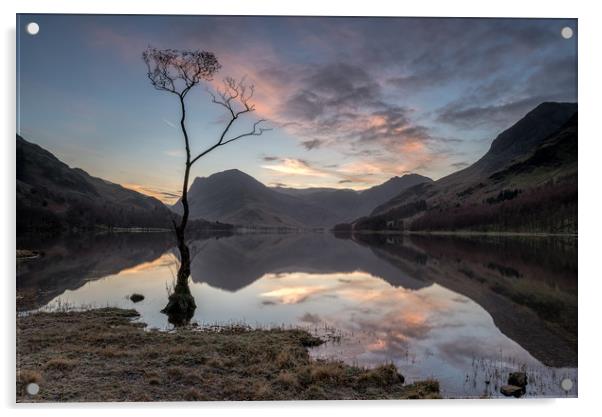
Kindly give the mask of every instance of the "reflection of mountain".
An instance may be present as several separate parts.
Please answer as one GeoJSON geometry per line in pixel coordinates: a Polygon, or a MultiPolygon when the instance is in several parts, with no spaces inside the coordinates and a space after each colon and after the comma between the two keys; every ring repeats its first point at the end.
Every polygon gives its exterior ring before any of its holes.
{"type": "Polygon", "coordinates": [[[41,243],[36,239],[35,246],[27,245],[27,242],[20,242],[25,247],[34,247],[45,255],[30,261],[19,261],[17,270],[17,292],[25,297],[18,307],[25,310],[41,307],[66,290],[75,290],[89,281],[101,278],[158,258],[174,244],[174,239],[171,233],[123,233],[121,234],[86,235],[72,236],[41,243]]]}
{"type": "Polygon", "coordinates": [[[421,288],[429,284],[416,279],[412,275],[402,273],[392,265],[385,263],[371,252],[366,250],[352,241],[336,239],[330,234],[300,234],[278,235],[239,235],[228,238],[203,242],[195,242],[191,244],[191,251],[199,254],[192,260],[192,280],[198,282],[205,282],[212,286],[230,291],[236,291],[250,284],[269,272],[274,274],[292,272],[323,273],[351,272],[361,270],[383,279],[394,285],[412,289],[421,288]]]}
{"type": "Polygon", "coordinates": [[[575,239],[499,238],[468,238],[425,236],[397,237],[387,236],[357,236],[383,259],[425,281],[433,282],[470,298],[487,310],[500,330],[545,364],[556,367],[577,365],[577,260],[575,239]]]}

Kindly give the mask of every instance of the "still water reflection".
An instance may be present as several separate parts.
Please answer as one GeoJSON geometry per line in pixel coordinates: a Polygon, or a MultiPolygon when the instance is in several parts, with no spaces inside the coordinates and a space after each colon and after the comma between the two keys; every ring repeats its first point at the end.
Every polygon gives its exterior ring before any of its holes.
{"type": "MultiPolygon", "coordinates": [[[[303,326],[328,338],[330,342],[311,351],[314,356],[336,358],[367,367],[393,361],[409,381],[432,376],[440,380],[444,396],[497,396],[509,370],[525,368],[529,374],[528,396],[575,396],[577,392],[577,266],[576,239],[529,238],[459,238],[427,236],[362,236],[344,239],[327,234],[290,234],[286,235],[243,235],[199,239],[189,244],[193,253],[191,290],[198,306],[193,320],[201,324],[242,322],[255,326],[303,326]],[[569,377],[576,383],[568,394],[560,388],[560,380],[569,377]]],[[[137,309],[149,327],[170,328],[166,316],[160,313],[176,271],[172,237],[162,233],[107,235],[48,242],[43,249],[46,255],[37,260],[19,264],[17,283],[21,309],[114,306],[137,309]],[[146,298],[136,305],[127,298],[132,293],[142,293],[146,298]]]]}

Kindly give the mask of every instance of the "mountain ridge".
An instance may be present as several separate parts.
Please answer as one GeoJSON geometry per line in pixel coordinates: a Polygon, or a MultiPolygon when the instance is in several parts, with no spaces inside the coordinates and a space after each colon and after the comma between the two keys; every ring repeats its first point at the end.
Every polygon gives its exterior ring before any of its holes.
{"type": "MultiPolygon", "coordinates": [[[[398,192],[418,183],[432,181],[431,179],[415,174],[392,178],[384,183],[361,191],[322,188],[312,189],[297,189],[278,187],[268,187],[249,175],[237,169],[230,169],[213,174],[207,177],[196,177],[189,188],[188,195],[191,218],[201,217],[213,221],[223,221],[244,226],[294,228],[329,228],[338,222],[355,218],[358,214],[369,213],[379,202],[383,202],[398,192]]],[[[181,201],[170,207],[177,213],[182,214],[181,201]]]]}
{"type": "Polygon", "coordinates": [[[565,103],[543,102],[530,111],[522,118],[496,136],[493,140],[487,152],[474,163],[467,167],[439,179],[439,184],[450,184],[460,179],[464,181],[475,176],[491,173],[500,169],[517,157],[532,149],[539,143],[562,126],[577,110],[577,103],[565,103]]]}

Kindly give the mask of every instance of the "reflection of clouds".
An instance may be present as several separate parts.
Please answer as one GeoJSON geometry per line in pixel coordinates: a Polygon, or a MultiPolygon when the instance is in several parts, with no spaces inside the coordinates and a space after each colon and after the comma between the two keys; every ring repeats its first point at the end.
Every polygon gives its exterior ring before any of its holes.
{"type": "MultiPolygon", "coordinates": [[[[354,331],[367,352],[378,355],[371,357],[374,364],[393,358],[405,357],[413,341],[428,339],[433,328],[429,314],[423,311],[406,312],[395,309],[390,311],[377,313],[371,316],[357,316],[352,320],[354,331]]],[[[338,321],[334,326],[338,328],[346,326],[344,321],[338,321]]]]}
{"type": "Polygon", "coordinates": [[[167,267],[174,265],[175,261],[174,256],[170,253],[166,253],[161,256],[153,261],[149,262],[145,262],[130,268],[124,270],[120,272],[120,274],[127,275],[134,275],[142,272],[151,271],[162,268],[167,267]]]}
{"type": "Polygon", "coordinates": [[[387,342],[385,340],[378,338],[380,339],[375,340],[374,342],[370,343],[366,346],[367,350],[372,351],[379,351],[386,350],[388,346],[387,342]]]}
{"type": "MultiPolygon", "coordinates": [[[[303,273],[286,273],[268,274],[263,277],[261,281],[265,283],[265,290],[258,296],[271,298],[275,302],[282,304],[296,304],[304,302],[311,298],[319,295],[330,298],[335,298],[344,293],[344,288],[349,287],[353,287],[361,284],[361,279],[353,278],[359,275],[364,277],[365,274],[354,272],[346,275],[350,276],[340,285],[339,279],[332,279],[330,275],[303,273]]],[[[333,274],[337,276],[340,274],[333,274]]]]}
{"type": "Polygon", "coordinates": [[[340,309],[328,314],[320,314],[306,313],[298,318],[300,322],[314,324],[323,323],[344,332],[356,335],[364,353],[373,353],[386,358],[403,356],[407,355],[408,347],[413,340],[422,340],[428,338],[436,323],[440,322],[439,318],[453,303],[439,298],[436,291],[426,294],[402,288],[394,288],[384,281],[362,272],[357,271],[349,274],[316,274],[300,273],[280,274],[277,281],[272,279],[262,280],[267,288],[260,293],[260,297],[268,297],[272,300],[281,304],[299,304],[312,299],[318,310],[328,303],[319,300],[331,296],[338,297],[340,309]]]}
{"type": "Polygon", "coordinates": [[[311,301],[311,310],[302,312],[295,317],[299,324],[322,325],[326,328],[335,329],[343,335],[342,343],[328,343],[313,350],[316,356],[331,356],[365,365],[372,366],[388,361],[393,361],[405,371],[431,375],[463,374],[475,357],[494,357],[499,354],[498,348],[527,362],[534,360],[522,348],[507,338],[496,328],[488,314],[469,299],[436,285],[417,290],[393,287],[386,282],[361,271],[346,274],[321,274],[299,273],[279,274],[279,279],[262,279],[258,283],[261,289],[259,295],[288,308],[311,301]],[[326,299],[331,296],[339,297],[335,304],[326,299]]]}
{"type": "Polygon", "coordinates": [[[298,287],[282,288],[260,294],[260,296],[265,297],[277,298],[280,304],[296,304],[304,302],[311,296],[322,293],[327,289],[323,287],[316,287],[306,286],[304,287],[298,287]]]}
{"type": "MultiPolygon", "coordinates": [[[[330,357],[364,366],[376,366],[385,362],[393,362],[409,381],[433,376],[442,382],[446,395],[477,396],[482,394],[486,379],[504,384],[507,373],[524,365],[532,375],[540,374],[543,381],[551,380],[552,370],[547,370],[523,348],[500,332],[487,312],[471,300],[436,284],[416,291],[390,285],[384,281],[362,272],[347,274],[310,274],[292,273],[270,282],[261,294],[272,292],[281,295],[280,300],[291,295],[284,290],[288,284],[299,296],[294,300],[305,303],[303,312],[294,316],[298,324],[314,326],[318,333],[324,332],[327,340],[333,330],[342,336],[340,340],[333,340],[311,350],[313,356],[330,357]],[[338,296],[338,301],[334,304],[325,298],[329,296],[338,296]],[[469,383],[465,383],[467,374],[472,378],[469,383]],[[311,311],[308,303],[311,297],[311,311]],[[490,364],[483,367],[480,363],[490,364]]],[[[288,304],[282,308],[294,309],[296,305],[288,304]]],[[[546,392],[555,392],[555,388],[546,387],[546,392]]]]}

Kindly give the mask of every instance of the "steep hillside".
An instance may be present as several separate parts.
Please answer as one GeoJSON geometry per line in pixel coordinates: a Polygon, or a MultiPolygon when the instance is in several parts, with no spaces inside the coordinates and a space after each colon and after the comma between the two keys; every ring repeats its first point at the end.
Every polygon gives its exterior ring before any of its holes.
{"type": "Polygon", "coordinates": [[[355,221],[352,227],[358,230],[406,229],[417,230],[481,230],[532,231],[560,233],[577,231],[577,119],[576,104],[566,103],[543,103],[510,128],[499,135],[493,142],[490,149],[481,159],[471,166],[432,183],[420,184],[405,191],[375,209],[370,216],[355,221]]]}
{"type": "Polygon", "coordinates": [[[16,154],[16,167],[17,227],[17,231],[38,230],[53,230],[69,228],[88,228],[97,226],[118,227],[170,227],[172,215],[165,205],[155,198],[149,197],[102,179],[93,177],[81,169],[71,168],[59,160],[49,152],[17,135],[16,154]]]}

